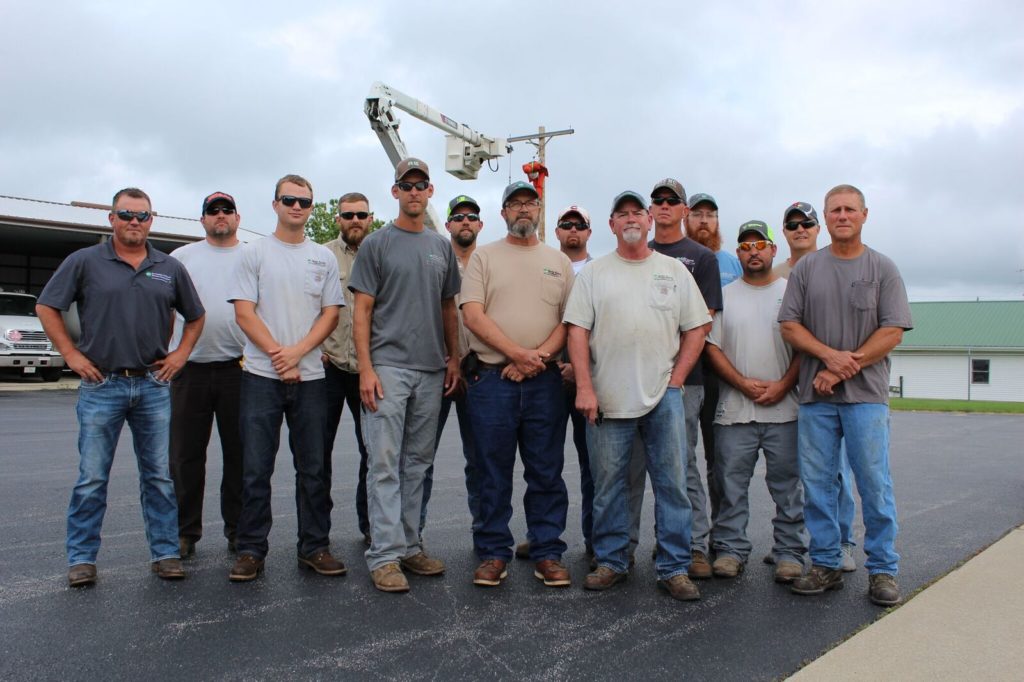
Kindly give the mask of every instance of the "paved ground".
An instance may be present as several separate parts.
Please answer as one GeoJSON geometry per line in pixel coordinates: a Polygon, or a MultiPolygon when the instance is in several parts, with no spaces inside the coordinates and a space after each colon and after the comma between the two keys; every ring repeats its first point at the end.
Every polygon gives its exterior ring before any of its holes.
{"type": "MultiPolygon", "coordinates": [[[[387,596],[372,589],[353,518],[355,448],[347,413],[336,446],[333,543],[351,567],[347,577],[330,579],[297,570],[293,554],[295,527],[292,471],[285,452],[275,479],[275,520],[266,575],[254,584],[230,585],[226,577],[231,561],[216,520],[216,503],[207,507],[205,536],[184,583],[163,583],[151,575],[139,508],[136,469],[126,434],[115,461],[99,565],[100,583],[90,590],[65,588],[64,515],[77,464],[73,391],[0,393],[0,679],[130,677],[258,678],[343,677],[472,679],[481,677],[543,679],[712,677],[771,680],[784,677],[884,613],[867,602],[864,570],[848,576],[846,589],[820,598],[799,598],[771,582],[769,568],[754,560],[740,580],[702,582],[703,601],[682,605],[656,590],[649,554],[653,539],[649,531],[641,546],[641,560],[625,586],[605,594],[588,594],[578,587],[586,569],[579,527],[578,474],[569,442],[566,475],[571,494],[568,562],[576,584],[565,591],[542,587],[524,562],[517,562],[508,583],[496,590],[474,589],[469,580],[475,563],[468,531],[457,430],[452,423],[443,438],[427,536],[430,551],[449,563],[442,578],[412,578],[412,593],[387,596]]],[[[902,586],[907,594],[933,580],[1024,521],[1024,417],[895,413],[893,417],[893,464],[901,526],[902,586]]],[[[771,543],[769,500],[762,484],[752,486],[754,558],[759,558],[771,543]]],[[[512,519],[517,537],[526,534],[520,509],[512,519]]],[[[208,481],[208,499],[215,500],[216,479],[208,481]]]]}

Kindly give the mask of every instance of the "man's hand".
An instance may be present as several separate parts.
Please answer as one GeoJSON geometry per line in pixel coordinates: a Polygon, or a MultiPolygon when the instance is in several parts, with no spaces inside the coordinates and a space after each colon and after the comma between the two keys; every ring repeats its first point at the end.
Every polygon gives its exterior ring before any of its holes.
{"type": "Polygon", "coordinates": [[[823,369],[818,372],[813,381],[814,390],[823,395],[828,396],[833,395],[833,388],[843,380],[832,372],[827,369],[823,369]]]}
{"type": "Polygon", "coordinates": [[[738,387],[745,396],[756,402],[763,394],[769,382],[751,377],[742,377],[739,383],[738,387]]]}
{"type": "Polygon", "coordinates": [[[784,399],[788,392],[786,388],[785,382],[779,381],[765,382],[765,387],[760,396],[754,399],[755,404],[766,406],[774,405],[784,399]]]}
{"type": "Polygon", "coordinates": [[[362,404],[368,408],[371,412],[375,412],[377,409],[376,399],[384,397],[383,389],[378,376],[371,366],[360,370],[359,375],[359,383],[360,397],[362,404]]]}
{"type": "Polygon", "coordinates": [[[69,368],[71,369],[83,379],[95,382],[99,382],[103,380],[103,375],[97,367],[83,354],[79,350],[75,349],[65,354],[65,361],[69,368]]]}
{"type": "Polygon", "coordinates": [[[515,365],[517,370],[527,378],[535,376],[545,370],[545,361],[551,354],[543,352],[536,349],[521,349],[510,358],[515,365]]]}
{"type": "Polygon", "coordinates": [[[458,358],[453,358],[449,357],[447,361],[443,396],[448,397],[455,395],[460,389],[460,384],[462,384],[461,370],[458,358]]]}
{"type": "Polygon", "coordinates": [[[503,368],[501,372],[501,378],[509,380],[518,383],[523,381],[526,377],[523,373],[519,372],[515,365],[510,363],[503,368]]]}
{"type": "Polygon", "coordinates": [[[851,378],[861,370],[861,366],[859,360],[863,357],[863,353],[847,351],[834,351],[823,358],[827,368],[830,372],[841,380],[845,380],[851,378]]]}
{"type": "Polygon", "coordinates": [[[558,365],[563,383],[568,386],[575,384],[575,374],[571,363],[558,361],[557,365],[558,365]]]}
{"type": "Polygon", "coordinates": [[[268,352],[274,368],[280,376],[284,372],[296,368],[304,355],[301,349],[294,344],[289,346],[281,346],[268,352]]]}
{"type": "Polygon", "coordinates": [[[188,355],[179,348],[173,351],[163,358],[155,361],[154,365],[159,369],[153,374],[159,381],[169,382],[177,375],[187,362],[188,355]]]}
{"type": "Polygon", "coordinates": [[[585,417],[590,424],[595,424],[598,416],[599,407],[596,395],[591,388],[582,389],[578,388],[576,397],[575,406],[578,411],[585,417]]]}
{"type": "Polygon", "coordinates": [[[301,375],[300,370],[296,367],[279,374],[283,383],[297,383],[301,382],[301,375]]]}

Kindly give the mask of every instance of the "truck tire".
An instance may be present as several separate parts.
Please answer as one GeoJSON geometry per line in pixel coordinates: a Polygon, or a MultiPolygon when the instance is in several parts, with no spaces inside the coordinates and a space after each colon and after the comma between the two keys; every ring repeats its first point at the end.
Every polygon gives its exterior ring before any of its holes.
{"type": "Polygon", "coordinates": [[[50,368],[48,369],[43,369],[40,373],[44,381],[49,382],[57,382],[62,376],[63,372],[62,368],[50,368]]]}

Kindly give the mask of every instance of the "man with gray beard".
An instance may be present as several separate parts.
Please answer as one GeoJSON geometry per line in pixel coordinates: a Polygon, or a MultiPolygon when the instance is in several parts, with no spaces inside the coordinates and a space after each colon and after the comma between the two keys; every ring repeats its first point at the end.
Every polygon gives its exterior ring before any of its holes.
{"type": "Polygon", "coordinates": [[[509,528],[514,469],[517,446],[523,461],[527,486],[524,502],[531,559],[535,564],[534,576],[550,587],[568,587],[571,575],[561,562],[568,501],[562,474],[566,420],[561,374],[556,362],[567,338],[561,317],[573,282],[573,268],[568,256],[540,242],[536,234],[540,212],[539,194],[526,182],[516,182],[504,189],[501,214],[508,228],[506,239],[479,247],[471,257],[464,276],[460,301],[472,353],[467,363],[467,405],[480,467],[480,525],[474,529],[474,548],[481,562],[472,581],[479,586],[498,586],[507,575],[507,564],[512,556],[513,537],[509,528]]]}

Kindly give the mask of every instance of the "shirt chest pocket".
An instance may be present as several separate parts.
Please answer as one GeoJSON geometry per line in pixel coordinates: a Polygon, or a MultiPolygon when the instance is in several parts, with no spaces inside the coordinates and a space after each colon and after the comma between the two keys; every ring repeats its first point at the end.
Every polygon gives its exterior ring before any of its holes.
{"type": "Polygon", "coordinates": [[[677,285],[671,281],[653,281],[649,287],[648,292],[648,305],[652,308],[658,310],[673,310],[677,294],[677,285]]]}
{"type": "Polygon", "coordinates": [[[563,293],[563,283],[562,278],[547,274],[542,275],[541,290],[541,297],[544,302],[553,306],[558,306],[562,303],[563,293]]]}
{"type": "Polygon", "coordinates": [[[304,291],[311,303],[318,309],[319,309],[327,271],[325,267],[313,265],[307,265],[305,272],[304,287],[304,291]]]}
{"type": "Polygon", "coordinates": [[[861,311],[872,311],[877,308],[877,304],[879,288],[878,282],[864,280],[854,281],[851,288],[850,301],[854,309],[861,311]]]}

